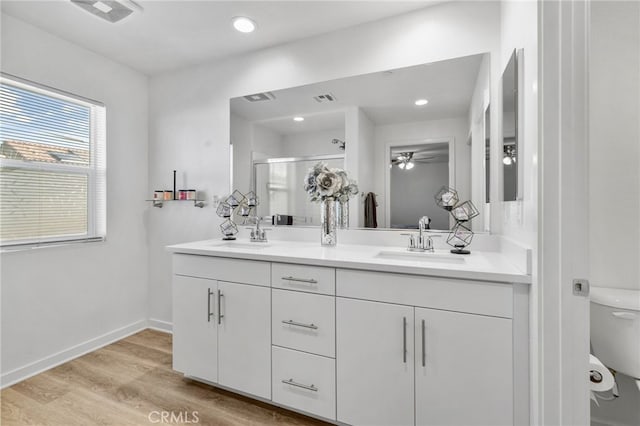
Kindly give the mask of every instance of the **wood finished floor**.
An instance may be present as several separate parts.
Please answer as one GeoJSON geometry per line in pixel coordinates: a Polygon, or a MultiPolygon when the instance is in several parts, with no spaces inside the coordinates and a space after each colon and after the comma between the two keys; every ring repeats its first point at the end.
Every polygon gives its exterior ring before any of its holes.
{"type": "Polygon", "coordinates": [[[193,424],[196,418],[191,414],[186,418],[184,413],[198,412],[198,425],[289,425],[293,426],[312,425],[316,426],[328,424],[301,415],[187,379],[171,369],[172,335],[151,330],[145,330],[52,369],[5,389],[1,393],[1,426],[26,425],[84,426],[91,425],[139,425],[168,424],[159,422],[161,414],[154,413],[149,420],[150,412],[173,412],[177,417],[182,413],[182,423],[174,421],[170,424],[193,424]]]}

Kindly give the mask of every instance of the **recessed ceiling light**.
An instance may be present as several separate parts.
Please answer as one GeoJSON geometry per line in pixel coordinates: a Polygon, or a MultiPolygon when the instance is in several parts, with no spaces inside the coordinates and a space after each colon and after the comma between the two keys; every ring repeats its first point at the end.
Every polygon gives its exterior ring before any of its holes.
{"type": "Polygon", "coordinates": [[[305,120],[304,117],[296,116],[298,117],[294,117],[293,120],[297,122],[301,122],[305,120]]]}
{"type": "Polygon", "coordinates": [[[108,5],[102,2],[103,1],[98,1],[93,4],[93,7],[105,13],[107,13],[111,12],[112,9],[113,8],[108,5]]]}
{"type": "Polygon", "coordinates": [[[238,16],[240,17],[234,17],[232,20],[233,25],[236,30],[243,33],[251,33],[256,29],[256,25],[254,21],[246,17],[238,16]]]}
{"type": "Polygon", "coordinates": [[[415,101],[415,105],[418,106],[423,106],[429,103],[427,99],[419,99],[415,101]]]}

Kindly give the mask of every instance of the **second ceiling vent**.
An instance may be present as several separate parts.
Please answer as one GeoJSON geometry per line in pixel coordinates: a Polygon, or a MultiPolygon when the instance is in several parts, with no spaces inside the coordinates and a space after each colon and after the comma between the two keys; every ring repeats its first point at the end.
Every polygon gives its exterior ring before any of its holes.
{"type": "Polygon", "coordinates": [[[330,93],[325,94],[316,96],[313,97],[316,102],[321,103],[329,102],[333,102],[337,100],[335,96],[330,93]]]}

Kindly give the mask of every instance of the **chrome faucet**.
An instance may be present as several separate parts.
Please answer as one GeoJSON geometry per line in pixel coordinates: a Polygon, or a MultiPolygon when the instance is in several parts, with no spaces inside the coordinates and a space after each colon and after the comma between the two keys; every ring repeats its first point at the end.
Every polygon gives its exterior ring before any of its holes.
{"type": "Polygon", "coordinates": [[[419,251],[417,252],[429,251],[434,252],[433,240],[431,237],[426,235],[426,231],[429,227],[431,220],[428,216],[424,216],[419,219],[418,225],[419,233],[416,241],[416,234],[402,234],[409,236],[409,241],[407,250],[412,251],[419,251]]]}
{"type": "Polygon", "coordinates": [[[268,242],[267,238],[266,231],[271,229],[269,228],[261,228],[260,223],[262,218],[258,216],[254,216],[250,218],[255,221],[255,228],[245,228],[251,230],[250,237],[250,242],[268,242]]]}

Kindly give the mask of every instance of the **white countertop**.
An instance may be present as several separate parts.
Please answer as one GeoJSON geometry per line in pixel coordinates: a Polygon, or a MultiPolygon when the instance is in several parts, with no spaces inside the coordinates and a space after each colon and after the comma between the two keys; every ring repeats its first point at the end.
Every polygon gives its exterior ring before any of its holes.
{"type": "Polygon", "coordinates": [[[176,253],[212,256],[264,261],[312,265],[373,271],[397,273],[499,282],[531,284],[531,277],[511,264],[506,256],[497,252],[486,252],[474,251],[469,255],[455,255],[446,250],[437,250],[433,253],[412,253],[401,247],[341,244],[334,247],[323,247],[318,243],[276,240],[265,243],[252,243],[247,240],[225,241],[215,239],[168,246],[166,250],[176,253]]]}

